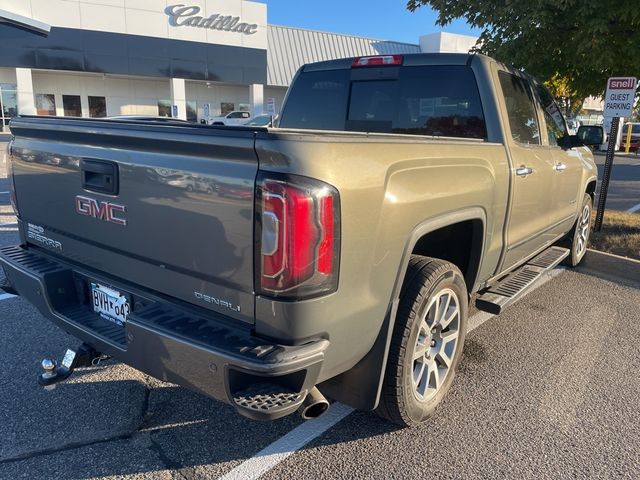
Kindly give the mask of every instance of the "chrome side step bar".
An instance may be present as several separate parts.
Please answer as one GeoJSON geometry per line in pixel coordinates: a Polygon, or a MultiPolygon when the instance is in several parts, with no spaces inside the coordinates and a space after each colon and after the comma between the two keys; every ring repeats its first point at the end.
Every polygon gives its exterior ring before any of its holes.
{"type": "Polygon", "coordinates": [[[544,251],[522,266],[502,278],[491,286],[478,293],[476,301],[476,307],[481,310],[494,314],[500,314],[508,305],[512,303],[531,287],[544,273],[554,268],[570,254],[570,250],[562,247],[553,246],[544,251]]]}

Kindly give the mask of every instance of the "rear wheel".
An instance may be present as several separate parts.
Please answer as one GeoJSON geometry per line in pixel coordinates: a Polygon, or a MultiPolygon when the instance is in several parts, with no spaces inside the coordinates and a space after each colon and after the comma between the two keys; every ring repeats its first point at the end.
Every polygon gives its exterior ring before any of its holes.
{"type": "Polygon", "coordinates": [[[429,418],[445,396],[453,381],[456,367],[461,357],[465,338],[468,308],[467,291],[463,275],[456,266],[446,261],[419,256],[412,256],[404,283],[389,353],[380,402],[375,412],[392,422],[405,426],[417,425],[429,418]]]}
{"type": "Polygon", "coordinates": [[[589,194],[585,194],[580,212],[575,224],[567,239],[567,243],[570,244],[570,254],[566,260],[566,264],[573,267],[577,266],[581,261],[586,253],[588,245],[591,229],[592,205],[592,199],[589,194]]]}

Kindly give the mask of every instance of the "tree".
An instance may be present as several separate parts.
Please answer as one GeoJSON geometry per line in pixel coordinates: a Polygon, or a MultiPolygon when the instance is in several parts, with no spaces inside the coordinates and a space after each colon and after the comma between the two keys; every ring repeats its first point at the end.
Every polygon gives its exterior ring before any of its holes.
{"type": "Polygon", "coordinates": [[[578,96],[576,92],[571,87],[571,80],[558,74],[557,74],[545,82],[545,85],[556,99],[562,111],[566,118],[572,118],[578,114],[583,104],[584,98],[578,96]]]}
{"type": "Polygon", "coordinates": [[[428,5],[438,12],[437,24],[443,26],[458,18],[463,18],[472,26],[483,30],[475,50],[525,70],[539,79],[549,81],[557,76],[566,80],[576,98],[585,98],[590,95],[602,96],[609,76],[640,76],[640,9],[637,1],[621,0],[408,0],[407,7],[411,12],[424,5],[428,5]]]}

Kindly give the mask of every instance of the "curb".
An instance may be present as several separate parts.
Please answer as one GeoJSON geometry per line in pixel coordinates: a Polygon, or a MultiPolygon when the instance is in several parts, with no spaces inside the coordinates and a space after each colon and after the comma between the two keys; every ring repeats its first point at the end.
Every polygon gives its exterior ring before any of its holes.
{"type": "Polygon", "coordinates": [[[589,249],[583,260],[576,270],[580,272],[597,276],[606,280],[628,284],[640,289],[640,261],[616,255],[589,249]]]}

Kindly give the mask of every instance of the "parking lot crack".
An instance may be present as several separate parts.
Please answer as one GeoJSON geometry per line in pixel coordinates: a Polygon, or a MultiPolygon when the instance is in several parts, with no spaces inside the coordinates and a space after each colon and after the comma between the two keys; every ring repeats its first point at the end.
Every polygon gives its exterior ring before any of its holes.
{"type": "Polygon", "coordinates": [[[72,442],[66,443],[57,447],[36,450],[0,460],[0,465],[8,464],[31,459],[38,457],[50,455],[106,443],[131,439],[141,433],[148,419],[149,409],[150,388],[145,382],[144,387],[144,395],[141,404],[139,416],[139,420],[135,427],[125,432],[121,432],[107,437],[95,440],[72,442]]]}
{"type": "Polygon", "coordinates": [[[153,435],[149,435],[149,439],[151,443],[150,449],[156,453],[157,457],[163,464],[167,469],[179,471],[183,466],[182,464],[174,460],[167,455],[163,448],[158,442],[154,440],[153,435]]]}
{"type": "Polygon", "coordinates": [[[61,446],[47,449],[43,449],[34,451],[0,460],[0,465],[2,465],[35,458],[37,457],[60,453],[81,448],[122,440],[132,439],[133,433],[121,433],[101,439],[91,441],[77,442],[71,442],[61,446]]]}

